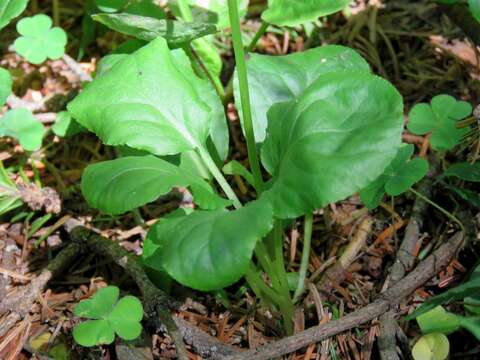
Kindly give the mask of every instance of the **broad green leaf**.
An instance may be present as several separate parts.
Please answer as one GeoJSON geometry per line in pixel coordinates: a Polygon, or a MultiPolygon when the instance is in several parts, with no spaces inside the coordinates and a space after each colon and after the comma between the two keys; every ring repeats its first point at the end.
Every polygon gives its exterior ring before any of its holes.
{"type": "Polygon", "coordinates": [[[232,160],[223,167],[223,172],[228,175],[238,175],[243,177],[249,184],[253,186],[254,182],[253,176],[242,164],[235,160],[232,160]]]}
{"type": "Polygon", "coordinates": [[[18,16],[25,10],[29,0],[2,0],[0,3],[0,29],[6,26],[10,21],[18,16]]]}
{"type": "MultiPolygon", "coordinates": [[[[251,54],[247,64],[252,107],[252,113],[255,137],[257,143],[263,142],[266,136],[267,122],[267,113],[271,106],[277,103],[296,99],[315,81],[328,73],[343,70],[353,70],[369,72],[369,65],[360,55],[350,48],[334,45],[330,45],[284,56],[274,56],[251,54]]],[[[241,104],[239,93],[238,79],[235,73],[234,85],[235,99],[242,120],[241,104]]]]}
{"type": "MultiPolygon", "coordinates": [[[[205,37],[194,40],[191,44],[198,57],[201,59],[203,64],[213,77],[213,81],[217,81],[221,88],[222,86],[219,78],[223,67],[222,59],[217,49],[212,43],[210,37],[205,37]]],[[[204,78],[204,71],[200,68],[195,71],[204,78]]]]}
{"type": "Polygon", "coordinates": [[[462,317],[461,320],[461,326],[466,329],[470,332],[480,341],[480,317],[462,317]]]}
{"type": "Polygon", "coordinates": [[[132,340],[140,336],[142,329],[140,322],[143,317],[143,308],[139,298],[132,296],[126,296],[119,300],[109,315],[107,319],[114,330],[123,340],[132,340]]]}
{"type": "Polygon", "coordinates": [[[480,22],[480,0],[468,0],[469,8],[470,11],[474,18],[479,22],[480,22]]]}
{"type": "Polygon", "coordinates": [[[104,320],[90,320],[81,323],[75,326],[73,330],[73,337],[76,343],[82,346],[86,347],[90,347],[103,344],[110,344],[114,341],[115,337],[114,331],[108,321],[104,320]]]}
{"type": "Polygon", "coordinates": [[[451,190],[457,194],[458,196],[466,201],[476,208],[480,209],[480,194],[477,192],[470,190],[454,186],[452,186],[445,184],[446,188],[451,190]]]}
{"type": "Polygon", "coordinates": [[[9,136],[17,139],[23,148],[28,151],[36,151],[41,147],[44,130],[44,126],[38,121],[35,118],[29,110],[23,108],[19,108],[7,112],[0,120],[0,136],[9,136]]]}
{"type": "Polygon", "coordinates": [[[118,287],[112,286],[107,286],[107,287],[99,289],[91,298],[80,301],[76,306],[74,310],[74,314],[79,317],[83,317],[93,319],[102,319],[108,316],[114,306],[117,302],[119,295],[119,291],[118,287]]]}
{"type": "Polygon", "coordinates": [[[0,107],[2,107],[5,103],[8,97],[12,92],[12,88],[13,82],[11,75],[9,71],[5,69],[0,67],[0,107]]]}
{"type": "Polygon", "coordinates": [[[121,10],[126,6],[129,1],[130,0],[96,0],[96,4],[99,10],[106,12],[116,12],[121,10]]]}
{"type": "Polygon", "coordinates": [[[410,111],[409,118],[408,128],[413,134],[422,135],[432,132],[430,143],[435,150],[449,150],[456,146],[469,131],[467,128],[456,128],[457,121],[469,116],[472,112],[472,106],[468,103],[464,101],[458,101],[454,98],[448,95],[438,95],[433,98],[430,105],[425,103],[421,103],[414,106],[410,111]]]}
{"type": "Polygon", "coordinates": [[[256,243],[270,231],[273,225],[273,216],[270,204],[266,201],[258,200],[238,210],[232,211],[217,210],[213,211],[197,211],[187,216],[175,218],[163,219],[156,223],[151,230],[155,235],[154,242],[158,247],[154,254],[145,259],[147,263],[158,263],[157,268],[163,269],[176,280],[182,284],[195,289],[206,291],[218,289],[231,285],[240,279],[245,273],[251,260],[256,243]]]}
{"type": "MultiPolygon", "coordinates": [[[[206,22],[214,24],[220,29],[224,29],[230,27],[230,24],[228,11],[227,0],[188,0],[192,8],[193,17],[195,22],[206,22]]],[[[237,0],[240,18],[246,15],[249,2],[249,0],[237,0]]]]}
{"type": "Polygon", "coordinates": [[[261,156],[263,165],[274,178],[272,187],[264,194],[272,201],[275,215],[281,218],[294,218],[345,198],[364,188],[384,172],[385,168],[394,158],[401,144],[401,134],[403,127],[403,105],[402,98],[392,85],[385,80],[365,72],[353,71],[344,71],[325,74],[317,80],[299,97],[294,101],[275,105],[270,109],[267,136],[262,148],[261,156]]]}
{"type": "Polygon", "coordinates": [[[286,0],[268,0],[268,8],[262,15],[262,19],[266,22],[280,26],[296,26],[308,22],[315,21],[320,17],[329,15],[344,9],[351,0],[302,0],[298,1],[286,0]]]}
{"type": "Polygon", "coordinates": [[[87,130],[75,121],[68,112],[64,111],[58,113],[55,122],[52,126],[52,130],[57,136],[64,137],[70,137],[83,132],[87,130]]]}
{"type": "Polygon", "coordinates": [[[103,75],[93,80],[85,90],[72,102],[68,105],[68,110],[79,123],[99,136],[106,145],[124,145],[158,155],[171,155],[198,148],[204,147],[212,125],[212,117],[217,111],[218,103],[211,103],[211,96],[205,81],[198,78],[193,73],[187,73],[177,66],[165,40],[159,37],[141,49],[121,60],[103,75]]]}
{"type": "Polygon", "coordinates": [[[385,192],[392,196],[400,195],[409,189],[413,185],[424,177],[428,170],[428,163],[425,159],[418,158],[411,160],[410,159],[414,151],[414,146],[410,144],[404,144],[399,150],[395,158],[382,175],[364,189],[359,192],[362,200],[367,207],[371,209],[375,208],[379,205],[385,194],[385,192]]]}
{"type": "Polygon", "coordinates": [[[417,341],[412,350],[412,355],[415,360],[443,360],[447,359],[450,350],[450,346],[448,338],[444,334],[436,333],[431,333],[433,334],[424,335],[417,341]]]}
{"type": "Polygon", "coordinates": [[[444,293],[437,295],[428,299],[417,309],[411,314],[404,319],[411,320],[433,309],[439,305],[446,304],[450,302],[455,301],[461,300],[470,296],[478,294],[480,290],[480,266],[477,266],[468,281],[444,292],[444,293]]]}
{"type": "Polygon", "coordinates": [[[214,25],[208,24],[185,23],[172,20],[161,20],[150,17],[129,14],[125,13],[117,14],[111,14],[106,13],[102,14],[97,14],[92,16],[94,20],[103,24],[109,28],[124,34],[133,36],[139,39],[147,41],[151,41],[159,37],[165,38],[169,44],[174,47],[181,47],[195,39],[206,35],[215,33],[217,31],[214,25]]]}
{"type": "Polygon", "coordinates": [[[480,291],[478,291],[478,293],[472,296],[466,297],[464,300],[464,306],[466,310],[471,313],[476,315],[480,315],[480,291]]]}
{"type": "Polygon", "coordinates": [[[102,162],[88,166],[82,177],[82,191],[90,206],[109,214],[121,214],[156,200],[161,196],[171,191],[173,187],[183,187],[192,186],[195,202],[203,208],[210,209],[223,208],[231,203],[227,200],[220,198],[204,180],[186,172],[171,163],[153,156],[135,156],[123,157],[115,160],[102,162]]]}
{"type": "Polygon", "coordinates": [[[32,17],[21,19],[17,24],[17,30],[22,36],[15,40],[14,45],[16,52],[33,64],[39,64],[43,62],[48,58],[53,60],[61,58],[64,54],[67,41],[67,36],[64,30],[58,27],[52,27],[52,22],[51,18],[43,14],[39,14],[32,17]]]}
{"type": "Polygon", "coordinates": [[[444,175],[450,177],[456,177],[463,180],[473,182],[480,182],[480,163],[471,164],[467,163],[458,163],[452,165],[445,171],[444,175]]]}
{"type": "Polygon", "coordinates": [[[156,2],[156,0],[131,0],[127,5],[123,12],[135,15],[146,16],[158,19],[165,19],[166,17],[165,11],[156,2]]]}
{"type": "Polygon", "coordinates": [[[423,334],[432,333],[442,333],[447,335],[456,331],[460,328],[461,323],[461,319],[456,315],[452,313],[448,312],[441,306],[438,306],[433,309],[417,317],[417,321],[421,330],[423,334]]]}

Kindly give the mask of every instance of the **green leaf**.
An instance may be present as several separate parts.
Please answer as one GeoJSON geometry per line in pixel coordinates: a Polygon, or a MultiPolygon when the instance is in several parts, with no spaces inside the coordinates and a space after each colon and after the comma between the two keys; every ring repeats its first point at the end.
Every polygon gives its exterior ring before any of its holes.
{"type": "Polygon", "coordinates": [[[75,135],[86,131],[86,129],[75,121],[68,112],[62,111],[57,114],[55,122],[52,126],[52,130],[57,136],[62,137],[70,137],[75,135]]]}
{"type": "Polygon", "coordinates": [[[443,360],[447,359],[450,349],[450,345],[447,337],[443,334],[437,333],[432,334],[424,335],[417,341],[412,350],[412,355],[415,360],[443,360]]]}
{"type": "Polygon", "coordinates": [[[479,293],[480,289],[480,266],[477,266],[467,282],[464,283],[446,291],[443,293],[435,296],[428,299],[417,309],[411,314],[406,317],[405,320],[409,321],[433,309],[439,305],[446,304],[453,301],[457,301],[479,293]]]}
{"type": "MultiPolygon", "coordinates": [[[[252,104],[252,113],[255,137],[257,143],[263,142],[266,136],[267,122],[267,113],[271,106],[277,103],[296,99],[315,81],[328,73],[343,70],[353,70],[369,72],[369,65],[360,55],[350,48],[334,45],[330,45],[284,56],[271,56],[255,54],[251,54],[247,63],[249,84],[252,104]]],[[[234,85],[235,99],[242,120],[240,96],[237,75],[235,74],[234,85]]]]}
{"type": "Polygon", "coordinates": [[[29,0],[2,0],[0,3],[0,29],[6,26],[10,21],[18,16],[25,10],[29,0]]]}
{"type": "Polygon", "coordinates": [[[274,176],[272,187],[264,194],[272,201],[275,215],[281,218],[292,218],[297,217],[352,195],[369,184],[381,175],[395,156],[400,146],[403,126],[403,107],[402,98],[390,83],[366,72],[344,71],[325,74],[317,80],[295,101],[275,105],[270,110],[268,115],[269,121],[267,135],[261,154],[263,166],[274,176]]]}
{"type": "Polygon", "coordinates": [[[157,0],[134,0],[129,2],[127,6],[125,7],[124,12],[135,15],[146,16],[158,19],[165,19],[166,17],[165,11],[155,1],[157,0]]]}
{"type": "Polygon", "coordinates": [[[83,317],[93,319],[102,319],[108,316],[118,299],[119,295],[119,288],[114,286],[109,286],[100,289],[90,298],[82,301],[77,304],[74,310],[74,314],[79,317],[83,317]]]}
{"type": "Polygon", "coordinates": [[[139,299],[133,296],[126,296],[118,301],[119,293],[119,289],[113,285],[99,290],[89,299],[83,300],[75,307],[74,312],[76,316],[89,318],[95,320],[86,321],[74,327],[73,335],[76,342],[83,346],[92,346],[102,344],[109,344],[113,342],[116,333],[122,338],[126,340],[132,340],[136,338],[140,335],[142,328],[140,322],[143,317],[143,308],[139,299]]]}
{"type": "Polygon", "coordinates": [[[37,120],[35,118],[29,110],[23,108],[19,108],[7,112],[0,121],[0,136],[9,136],[18,139],[21,146],[28,151],[36,151],[41,147],[44,130],[43,125],[37,120]]]}
{"type": "Polygon", "coordinates": [[[417,321],[421,330],[423,334],[432,333],[442,333],[447,335],[456,331],[460,328],[460,324],[461,322],[460,317],[452,313],[448,312],[441,306],[438,306],[433,309],[417,317],[417,321]]]}
{"type": "Polygon", "coordinates": [[[216,209],[228,206],[230,202],[217,196],[211,187],[202,179],[186,172],[177,166],[149,154],[148,156],[135,156],[123,157],[115,160],[102,162],[88,166],[82,177],[82,191],[90,206],[109,214],[121,214],[154,201],[161,196],[171,191],[173,187],[183,187],[192,186],[195,202],[203,208],[210,209],[216,209]]]}
{"type": "Polygon", "coordinates": [[[21,19],[17,24],[17,30],[22,36],[16,39],[14,43],[15,51],[31,63],[36,64],[40,64],[48,58],[53,60],[61,58],[65,52],[65,47],[67,43],[67,36],[64,30],[58,27],[52,27],[52,22],[51,18],[44,14],[41,14],[30,17],[21,19]]]}
{"type": "Polygon", "coordinates": [[[473,296],[466,297],[464,300],[464,306],[466,310],[472,314],[479,315],[480,315],[480,290],[478,293],[473,295],[473,296]]]}
{"type": "Polygon", "coordinates": [[[468,103],[464,101],[458,101],[454,98],[448,95],[438,95],[433,98],[430,105],[425,103],[421,103],[414,106],[410,111],[409,118],[408,128],[413,134],[422,135],[432,132],[430,143],[435,150],[449,150],[456,146],[469,131],[467,128],[456,128],[457,121],[463,119],[472,113],[472,106],[468,103]]]}
{"type": "Polygon", "coordinates": [[[468,0],[469,8],[470,11],[474,18],[479,22],[480,22],[480,0],[468,0]]]}
{"type": "Polygon", "coordinates": [[[125,13],[119,14],[112,14],[105,13],[91,16],[94,20],[103,24],[109,28],[124,34],[132,36],[145,41],[151,41],[159,37],[165,38],[169,44],[174,47],[181,47],[193,40],[217,32],[216,27],[210,24],[185,23],[172,20],[161,20],[150,17],[129,14],[125,13]]]}
{"type": "Polygon", "coordinates": [[[146,46],[121,60],[102,76],[94,79],[82,93],[68,105],[68,110],[79,123],[99,136],[106,145],[124,145],[158,155],[171,155],[198,148],[204,147],[212,126],[213,116],[218,112],[219,100],[213,104],[209,85],[191,72],[185,72],[183,67],[178,67],[164,39],[158,38],[146,46]]]}
{"type": "Polygon", "coordinates": [[[470,332],[480,341],[480,317],[462,317],[461,320],[461,326],[466,329],[470,332]]]}
{"type": "Polygon", "coordinates": [[[224,166],[222,170],[225,174],[230,175],[238,175],[243,177],[249,184],[253,186],[254,182],[253,176],[242,164],[235,160],[232,160],[224,166]]]}
{"type": "Polygon", "coordinates": [[[119,11],[125,7],[129,1],[130,0],[96,0],[96,4],[99,10],[106,12],[115,12],[119,11]]]}
{"type": "Polygon", "coordinates": [[[463,180],[473,182],[480,182],[480,163],[471,164],[467,163],[458,163],[452,165],[445,171],[444,175],[448,177],[456,177],[463,180]]]}
{"type": "Polygon", "coordinates": [[[449,189],[456,193],[458,196],[466,201],[476,208],[480,209],[480,194],[474,191],[449,185],[445,185],[447,189],[449,189]]]}
{"type": "Polygon", "coordinates": [[[0,107],[2,107],[5,103],[8,97],[12,92],[12,88],[13,82],[11,75],[9,71],[5,69],[0,67],[0,107]]]}
{"type": "Polygon", "coordinates": [[[365,205],[370,209],[376,208],[380,203],[384,196],[385,192],[392,196],[396,196],[405,192],[413,185],[424,177],[428,171],[428,163],[425,159],[418,158],[411,160],[410,159],[414,151],[414,146],[410,144],[404,144],[399,150],[395,158],[382,175],[364,189],[360,191],[361,198],[365,205]]]}
{"type": "Polygon", "coordinates": [[[268,0],[269,5],[267,10],[262,15],[263,20],[269,23],[280,26],[296,26],[308,22],[315,21],[320,17],[329,15],[344,9],[351,0],[303,0],[299,1],[285,0],[268,0]]]}
{"type": "Polygon", "coordinates": [[[142,327],[140,323],[143,317],[143,308],[139,298],[132,296],[125,296],[116,304],[114,308],[108,316],[108,321],[116,333],[124,340],[133,340],[141,335],[142,327]]]}
{"type": "Polygon", "coordinates": [[[200,290],[206,291],[218,289],[231,285],[240,279],[245,273],[249,265],[256,243],[273,228],[273,216],[270,204],[265,201],[257,200],[242,208],[231,212],[222,210],[212,211],[195,211],[191,215],[175,218],[163,219],[156,223],[151,230],[155,235],[154,241],[158,247],[154,253],[144,260],[148,263],[155,263],[181,284],[200,290]]]}
{"type": "Polygon", "coordinates": [[[86,347],[90,347],[103,344],[109,344],[113,343],[115,336],[114,331],[108,321],[104,320],[90,320],[79,324],[74,327],[73,332],[73,337],[76,343],[82,346],[86,347]]]}

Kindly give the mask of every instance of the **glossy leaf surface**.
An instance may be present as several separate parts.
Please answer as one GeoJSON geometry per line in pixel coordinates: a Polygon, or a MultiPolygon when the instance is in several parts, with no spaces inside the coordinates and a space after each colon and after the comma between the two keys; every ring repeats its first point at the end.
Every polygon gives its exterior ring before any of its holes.
{"type": "Polygon", "coordinates": [[[52,22],[51,18],[43,14],[39,14],[32,17],[21,19],[17,24],[17,30],[22,36],[15,40],[14,45],[16,52],[33,64],[39,64],[43,62],[48,58],[53,60],[61,58],[64,54],[67,41],[67,36],[64,30],[58,27],[52,27],[52,22]]]}
{"type": "Polygon", "coordinates": [[[124,34],[133,36],[139,39],[147,41],[151,41],[159,37],[165,38],[169,44],[174,47],[179,47],[186,44],[191,41],[209,34],[213,34],[217,31],[215,26],[210,24],[183,23],[178,21],[170,20],[161,20],[150,17],[129,14],[125,13],[119,14],[111,14],[106,13],[93,15],[93,19],[105,25],[109,28],[124,34]]]}
{"type": "Polygon", "coordinates": [[[265,194],[273,203],[275,215],[284,218],[294,218],[331,203],[352,195],[369,184],[384,172],[385,168],[394,158],[400,146],[403,123],[403,105],[402,98],[390,83],[366,72],[345,71],[326,74],[313,83],[297,100],[275,105],[269,112],[269,125],[266,139],[262,148],[262,163],[274,178],[272,186],[265,194]]]}
{"type": "Polygon", "coordinates": [[[13,19],[21,14],[25,10],[29,0],[2,0],[0,3],[0,30],[4,27],[13,19]]]}
{"type": "MultiPolygon", "coordinates": [[[[271,106],[277,103],[296,99],[316,80],[327,73],[348,69],[369,72],[369,65],[360,55],[350,48],[334,45],[330,45],[284,56],[271,56],[255,54],[251,54],[247,64],[252,107],[252,113],[255,137],[257,143],[261,143],[265,139],[267,126],[267,113],[271,106]]],[[[240,96],[237,76],[235,76],[234,84],[235,98],[241,116],[240,96]]]]}
{"type": "Polygon", "coordinates": [[[460,327],[460,319],[454,314],[447,312],[442,306],[438,306],[433,309],[417,317],[417,321],[423,334],[429,333],[433,333],[437,332],[442,333],[447,335],[458,330],[460,327]]]}
{"type": "Polygon", "coordinates": [[[57,114],[55,122],[52,126],[52,130],[57,136],[64,137],[69,137],[86,131],[86,129],[75,121],[68,112],[62,111],[57,114]]]}
{"type": "Polygon", "coordinates": [[[72,102],[68,106],[68,110],[78,122],[99,136],[106,145],[124,145],[158,155],[172,155],[204,146],[212,125],[212,118],[218,110],[218,103],[212,103],[210,94],[205,82],[191,73],[186,73],[178,67],[164,39],[158,38],[146,46],[116,63],[108,72],[97,78],[72,102]]]}
{"type": "Polygon", "coordinates": [[[289,0],[269,0],[268,8],[262,15],[262,19],[266,22],[280,26],[296,26],[308,22],[315,21],[320,17],[329,15],[344,9],[351,0],[299,0],[295,1],[289,0]]]}
{"type": "Polygon", "coordinates": [[[238,210],[229,212],[221,210],[213,211],[195,211],[191,215],[159,220],[152,228],[149,235],[157,247],[156,251],[145,260],[150,264],[156,264],[156,268],[164,269],[168,274],[182,284],[196,289],[205,291],[219,289],[232,284],[237,281],[245,274],[257,242],[270,231],[273,225],[273,216],[271,207],[268,202],[257,200],[238,210]]]}

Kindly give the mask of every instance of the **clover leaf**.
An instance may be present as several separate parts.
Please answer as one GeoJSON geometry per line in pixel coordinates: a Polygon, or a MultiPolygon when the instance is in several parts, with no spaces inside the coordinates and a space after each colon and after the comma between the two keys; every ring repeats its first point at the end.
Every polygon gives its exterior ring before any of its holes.
{"type": "Polygon", "coordinates": [[[64,30],[58,27],[52,27],[52,22],[51,18],[44,14],[40,14],[32,17],[24,18],[17,23],[17,30],[22,36],[17,39],[14,44],[16,52],[33,64],[39,64],[43,62],[48,58],[53,60],[61,58],[64,54],[67,41],[67,36],[64,30]]]}
{"type": "Polygon", "coordinates": [[[431,333],[433,334],[428,334],[421,337],[414,346],[412,350],[412,355],[415,360],[443,360],[447,358],[449,353],[450,346],[448,338],[444,334],[438,333],[431,333]]]}
{"type": "Polygon", "coordinates": [[[126,296],[118,300],[119,294],[119,289],[113,285],[99,290],[89,299],[81,301],[74,309],[75,316],[91,319],[75,326],[73,330],[73,336],[76,342],[81,345],[87,347],[103,344],[110,344],[114,341],[115,333],[124,340],[132,340],[136,338],[141,334],[142,328],[140,322],[143,317],[143,308],[139,299],[133,296],[126,296]]]}
{"type": "Polygon", "coordinates": [[[456,127],[457,121],[463,119],[472,113],[472,106],[468,103],[464,101],[458,101],[450,95],[438,95],[433,98],[430,105],[425,103],[421,103],[414,106],[410,112],[410,119],[408,124],[408,128],[413,134],[422,135],[432,132],[430,142],[434,150],[449,150],[456,146],[468,132],[467,128],[460,129],[456,127]]]}
{"type": "Polygon", "coordinates": [[[0,68],[0,107],[4,105],[9,95],[11,94],[12,90],[12,83],[13,85],[12,78],[10,72],[3,68],[0,68]]]}
{"type": "Polygon", "coordinates": [[[377,207],[386,193],[392,196],[397,196],[407,191],[413,185],[424,177],[428,170],[428,163],[425,159],[418,158],[411,160],[414,150],[414,146],[410,144],[404,144],[399,150],[395,158],[382,175],[360,192],[361,199],[368,208],[372,209],[377,207]]]}
{"type": "Polygon", "coordinates": [[[9,136],[18,139],[21,146],[28,151],[36,151],[41,147],[44,131],[44,127],[33,115],[29,110],[22,108],[16,109],[7,112],[0,120],[0,136],[9,136]]]}

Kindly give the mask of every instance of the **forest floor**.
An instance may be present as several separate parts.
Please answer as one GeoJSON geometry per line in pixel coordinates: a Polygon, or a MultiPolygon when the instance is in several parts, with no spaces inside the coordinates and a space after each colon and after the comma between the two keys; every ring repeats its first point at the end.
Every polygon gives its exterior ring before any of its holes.
{"type": "MultiPolygon", "coordinates": [[[[33,208],[57,207],[50,215],[24,207],[2,216],[0,226],[0,301],[8,296],[17,300],[17,310],[26,304],[28,308],[15,317],[0,306],[0,359],[47,359],[46,355],[36,355],[44,348],[56,349],[58,360],[66,353],[78,359],[173,359],[176,355],[171,337],[161,328],[147,325],[143,338],[127,351],[123,342],[93,350],[80,348],[72,341],[71,330],[77,321],[71,310],[76,304],[108,284],[114,284],[131,294],[139,294],[138,286],[114,259],[93,252],[71,258],[68,269],[50,281],[35,285],[47,267],[70,242],[70,235],[64,226],[73,220],[82,224],[133,254],[140,255],[147,229],[156,219],[185,202],[181,189],[140,210],[145,223],[140,223],[133,213],[115,217],[101,214],[87,206],[80,190],[81,171],[89,164],[114,158],[116,153],[90,134],[80,134],[68,139],[61,139],[50,133],[42,148],[27,161],[22,149],[9,140],[0,141],[0,157],[6,168],[36,184],[24,192],[33,208]],[[52,188],[58,197],[42,192],[39,186],[52,188]],[[22,292],[27,288],[31,291],[33,286],[39,286],[36,292],[22,292]]],[[[405,99],[405,114],[416,103],[429,101],[435,95],[447,93],[476,105],[480,102],[480,54],[457,26],[430,1],[383,1],[387,6],[367,5],[359,0],[348,18],[341,14],[329,17],[322,27],[310,33],[272,28],[260,40],[257,51],[269,54],[287,54],[324,44],[342,44],[356,49],[372,66],[373,71],[393,83],[405,99]]],[[[309,292],[295,314],[295,332],[330,322],[369,304],[383,288],[388,287],[388,274],[405,234],[406,225],[414,219],[421,224],[414,256],[422,260],[455,231],[455,225],[445,215],[431,207],[419,211],[413,207],[416,198],[408,193],[369,212],[355,196],[331,206],[315,214],[312,247],[309,265],[309,292]],[[345,256],[346,245],[352,250],[342,273],[334,273],[336,260],[345,256]]],[[[83,82],[93,74],[100,57],[109,52],[113,44],[122,41],[108,32],[96,39],[79,61],[72,60],[77,57],[83,12],[81,1],[62,2],[62,27],[78,37],[69,42],[69,58],[47,62],[39,66],[29,64],[7,49],[16,35],[14,25],[2,32],[0,65],[14,73],[14,98],[9,98],[8,107],[30,107],[43,123],[49,126],[75,95],[83,82]]],[[[211,295],[182,288],[175,291],[173,296],[181,303],[175,312],[177,317],[204,331],[222,343],[245,349],[252,349],[281,337],[275,316],[259,306],[249,291],[235,287],[229,304],[211,295]]],[[[399,305],[401,314],[409,313],[425,299],[462,282],[478,262],[478,209],[468,205],[428,180],[421,184],[434,201],[455,213],[466,208],[472,237],[449,265],[399,305]]],[[[378,358],[377,338],[380,331],[380,319],[375,319],[289,355],[287,359],[345,359],[364,360],[378,358]]],[[[480,357],[480,345],[470,333],[461,331],[451,335],[451,358],[476,359],[480,357]]],[[[284,251],[288,269],[298,270],[301,255],[303,228],[299,222],[286,234],[284,251]]],[[[230,156],[242,162],[247,159],[235,106],[229,104],[229,118],[236,151],[230,156]]],[[[428,138],[405,133],[404,141],[414,144],[425,158],[430,154],[428,138]]],[[[471,157],[478,144],[477,140],[462,144],[459,150],[449,155],[452,161],[471,157]]],[[[218,38],[225,43],[224,62],[225,79],[231,74],[233,60],[228,39],[218,38]]],[[[413,323],[401,322],[402,332],[411,341],[420,335],[413,323]]],[[[244,25],[253,34],[259,25],[259,20],[252,16],[244,25]]],[[[244,184],[232,178],[231,183],[248,199],[249,193],[244,184]]],[[[189,357],[200,360],[198,348],[188,345],[189,357]]],[[[49,1],[41,1],[41,10],[50,13],[49,1]]]]}

